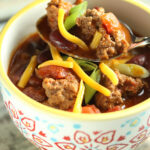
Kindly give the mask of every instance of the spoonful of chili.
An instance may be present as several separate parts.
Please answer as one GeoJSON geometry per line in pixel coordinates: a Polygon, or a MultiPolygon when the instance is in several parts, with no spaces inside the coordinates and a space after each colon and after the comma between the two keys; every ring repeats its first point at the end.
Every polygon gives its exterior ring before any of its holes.
{"type": "Polygon", "coordinates": [[[48,20],[54,20],[54,18],[49,18],[48,14],[45,16],[39,19],[36,25],[38,33],[43,40],[50,46],[51,44],[57,48],[57,50],[64,54],[77,58],[95,62],[99,62],[102,60],[111,59],[115,57],[119,57],[121,54],[126,53],[132,49],[150,44],[150,37],[136,37],[133,33],[131,29],[128,25],[124,23],[119,21],[113,13],[105,13],[103,8],[96,8],[87,10],[87,2],[85,1],[75,6],[70,9],[69,16],[65,17],[65,10],[61,8],[58,9],[58,17],[56,19],[58,26],[54,31],[50,23],[53,25],[53,22],[48,23],[48,20]],[[97,24],[101,24],[101,28],[98,28],[97,24]],[[96,18],[96,17],[97,14],[101,16],[96,18]]]}

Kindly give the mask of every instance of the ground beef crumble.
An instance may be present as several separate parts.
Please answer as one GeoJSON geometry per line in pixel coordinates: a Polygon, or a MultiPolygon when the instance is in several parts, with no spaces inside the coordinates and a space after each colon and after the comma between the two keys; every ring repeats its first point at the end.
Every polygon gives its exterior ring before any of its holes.
{"type": "Polygon", "coordinates": [[[106,28],[103,26],[101,18],[105,13],[106,15],[104,8],[100,7],[101,8],[88,9],[84,15],[78,18],[77,19],[76,23],[79,28],[81,28],[82,33],[84,37],[84,38],[81,39],[86,39],[87,41],[92,40],[93,37],[96,31],[99,31],[102,35],[102,37],[100,41],[99,40],[99,45],[96,50],[97,56],[99,58],[102,60],[111,58],[112,57],[122,53],[126,53],[129,46],[129,44],[125,38],[125,35],[123,31],[122,30],[114,29],[113,30],[111,34],[107,32],[106,28]]]}
{"type": "Polygon", "coordinates": [[[126,94],[130,95],[134,95],[138,93],[140,89],[142,89],[144,85],[141,79],[137,78],[134,78],[121,74],[117,71],[115,71],[119,80],[119,84],[116,86],[114,86],[110,80],[104,75],[102,77],[103,85],[111,91],[112,93],[110,97],[104,96],[103,94],[99,93],[96,94],[95,99],[96,106],[102,110],[106,111],[110,109],[112,109],[116,106],[122,106],[124,104],[123,97],[124,96],[126,96],[126,94]]]}
{"type": "Polygon", "coordinates": [[[95,8],[93,9],[87,9],[86,13],[84,13],[86,14],[82,16],[78,18],[77,18],[76,22],[77,26],[81,28],[82,32],[83,35],[86,40],[88,40],[92,38],[96,31],[97,30],[98,30],[101,24],[100,16],[103,14],[104,14],[104,9],[102,8],[95,9],[95,8]]]}
{"type": "Polygon", "coordinates": [[[63,8],[66,12],[66,16],[67,14],[72,7],[72,4],[68,2],[66,2],[62,0],[51,0],[51,1],[48,5],[47,10],[46,8],[47,12],[48,22],[51,29],[54,30],[58,29],[58,18],[57,20],[58,16],[58,8],[63,8]]]}
{"type": "Polygon", "coordinates": [[[67,75],[65,79],[61,79],[45,78],[43,81],[43,87],[45,90],[46,94],[48,98],[47,104],[52,107],[60,109],[65,110],[71,109],[73,106],[78,92],[79,84],[79,79],[73,74],[71,73],[67,75]]]}
{"type": "MultiPolygon", "coordinates": [[[[96,31],[100,31],[98,32],[102,33],[102,37],[97,48],[96,47],[96,52],[97,58],[102,59],[100,60],[108,59],[114,56],[118,55],[122,53],[126,53],[128,49],[129,45],[129,44],[125,38],[125,34],[123,30],[121,29],[117,29],[113,28],[112,32],[110,33],[109,34],[104,24],[103,25],[102,17],[103,19],[105,15],[111,16],[109,17],[114,17],[117,22],[119,22],[117,18],[115,17],[113,13],[105,13],[105,12],[104,8],[100,7],[98,7],[91,9],[87,9],[85,14],[81,16],[76,19],[76,24],[79,29],[80,27],[81,33],[82,31],[81,38],[82,39],[87,43],[91,42],[96,31]]],[[[58,28],[58,10],[59,8],[63,8],[66,12],[66,13],[65,17],[69,15],[69,11],[74,5],[68,2],[64,2],[63,0],[52,0],[48,5],[47,10],[47,14],[49,26],[50,26],[51,30],[57,30],[58,28]]]]}

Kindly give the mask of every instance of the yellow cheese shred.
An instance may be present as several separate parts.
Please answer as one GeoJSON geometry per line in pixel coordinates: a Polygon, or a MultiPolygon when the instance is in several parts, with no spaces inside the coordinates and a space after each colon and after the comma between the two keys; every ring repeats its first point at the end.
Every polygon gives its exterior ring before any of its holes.
{"type": "Polygon", "coordinates": [[[90,48],[93,49],[93,50],[97,48],[102,37],[102,34],[100,32],[96,31],[94,35],[93,39],[90,45],[90,48]]]}
{"type": "Polygon", "coordinates": [[[60,54],[56,48],[57,47],[55,47],[51,44],[49,44],[50,49],[53,60],[58,60],[63,61],[63,60],[60,54]]]}
{"type": "Polygon", "coordinates": [[[103,63],[104,63],[111,68],[114,69],[117,67],[118,67],[119,64],[124,64],[132,58],[134,57],[134,55],[130,53],[126,53],[128,54],[124,54],[119,57],[107,60],[104,60],[103,63]]]}
{"type": "Polygon", "coordinates": [[[58,27],[61,34],[64,38],[71,42],[76,44],[81,48],[86,51],[89,50],[87,45],[86,45],[84,41],[83,41],[77,37],[71,34],[65,29],[64,22],[64,17],[65,13],[64,9],[60,8],[59,7],[58,14],[58,27]]]}
{"type": "Polygon", "coordinates": [[[76,74],[86,83],[91,87],[96,90],[105,95],[106,96],[110,96],[111,93],[110,90],[99,84],[88,76],[81,68],[73,59],[74,58],[69,57],[67,60],[71,62],[73,62],[73,69],[76,74]]]}
{"type": "Polygon", "coordinates": [[[104,74],[111,80],[114,85],[118,85],[118,83],[119,81],[117,76],[115,72],[109,67],[105,64],[104,63],[100,63],[100,65],[99,66],[103,74],[104,74]]]}
{"type": "Polygon", "coordinates": [[[54,65],[63,67],[68,68],[73,68],[73,63],[72,62],[57,60],[49,60],[47,61],[46,61],[39,65],[38,68],[45,67],[45,66],[54,65]]]}
{"type": "Polygon", "coordinates": [[[18,83],[18,87],[23,88],[25,87],[29,80],[32,75],[32,73],[33,73],[35,68],[37,64],[37,56],[32,56],[32,57],[27,67],[23,73],[18,83]]]}
{"type": "Polygon", "coordinates": [[[73,112],[76,113],[81,113],[82,111],[82,103],[84,95],[85,90],[85,86],[84,85],[83,80],[81,80],[80,83],[79,89],[75,103],[73,108],[73,112]]]}

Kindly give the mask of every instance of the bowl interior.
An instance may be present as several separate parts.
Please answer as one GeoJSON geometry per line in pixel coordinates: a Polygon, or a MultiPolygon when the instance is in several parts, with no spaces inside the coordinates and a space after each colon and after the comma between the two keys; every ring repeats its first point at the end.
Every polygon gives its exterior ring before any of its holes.
{"type": "MultiPolygon", "coordinates": [[[[33,3],[35,4],[31,4],[16,15],[10,20],[4,29],[1,39],[2,39],[0,47],[0,58],[2,67],[0,72],[4,72],[5,76],[7,79],[9,84],[12,84],[7,76],[8,67],[9,65],[10,59],[12,55],[12,51],[20,42],[21,41],[31,33],[35,32],[36,30],[35,26],[38,19],[46,13],[45,9],[49,0],[42,0],[33,3]]],[[[107,12],[111,11],[115,13],[118,18],[125,22],[130,26],[136,31],[144,36],[150,36],[150,29],[149,31],[150,23],[150,10],[148,13],[148,8],[141,6],[136,2],[133,1],[129,2],[126,0],[111,0],[111,4],[109,0],[88,0],[89,4],[90,7],[99,6],[101,6],[105,8],[107,12]],[[134,2],[135,4],[132,3],[134,2]]]]}

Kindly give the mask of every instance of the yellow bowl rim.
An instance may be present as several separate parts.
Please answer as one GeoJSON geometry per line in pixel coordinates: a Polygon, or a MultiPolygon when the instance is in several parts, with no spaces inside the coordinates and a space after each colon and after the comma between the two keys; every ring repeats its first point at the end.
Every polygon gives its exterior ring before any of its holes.
{"type": "MultiPolygon", "coordinates": [[[[9,79],[8,76],[5,75],[5,72],[2,65],[2,63],[0,60],[0,69],[1,67],[0,75],[3,80],[0,81],[6,86],[8,91],[12,91],[9,93],[13,93],[13,97],[16,96],[25,103],[26,103],[32,107],[41,111],[49,115],[51,114],[56,115],[59,117],[63,117],[75,120],[97,121],[104,120],[112,120],[126,117],[134,115],[140,113],[149,108],[150,108],[150,98],[141,103],[124,110],[119,111],[110,113],[91,114],[83,114],[68,112],[56,109],[39,103],[33,100],[24,94],[18,89],[15,86],[9,79]]],[[[0,58],[2,57],[1,54],[3,40],[7,31],[11,25],[16,19],[27,11],[31,9],[37,5],[44,2],[49,1],[47,0],[36,0],[34,1],[21,10],[15,15],[10,19],[3,29],[0,35],[0,58]]],[[[139,7],[145,11],[150,14],[150,7],[143,3],[136,0],[122,0],[139,7]]]]}

